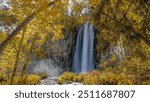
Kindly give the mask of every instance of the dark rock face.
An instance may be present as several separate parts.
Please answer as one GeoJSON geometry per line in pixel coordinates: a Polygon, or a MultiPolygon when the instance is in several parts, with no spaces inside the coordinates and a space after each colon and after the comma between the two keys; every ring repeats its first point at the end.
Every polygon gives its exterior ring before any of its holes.
{"type": "Polygon", "coordinates": [[[64,30],[64,38],[54,42],[49,38],[46,39],[45,43],[41,46],[42,50],[44,53],[44,58],[39,58],[34,52],[34,56],[33,54],[31,61],[28,66],[28,73],[46,73],[50,76],[56,77],[57,76],[58,76],[65,71],[70,71],[71,69],[70,70],[72,63],[72,55],[75,43],[76,36],[76,32],[75,30],[73,31],[66,30],[65,32],[64,30]]]}
{"type": "Polygon", "coordinates": [[[105,67],[115,67],[120,65],[121,63],[125,58],[125,53],[127,52],[125,48],[123,47],[122,42],[118,40],[117,43],[113,44],[114,45],[110,44],[109,45],[105,52],[104,53],[100,53],[100,59],[99,57],[100,63],[102,62],[105,62],[106,60],[107,63],[105,67]]]}
{"type": "Polygon", "coordinates": [[[76,32],[74,31],[68,32],[70,31],[66,31],[66,32],[63,39],[61,39],[55,42],[50,41],[46,41],[44,45],[42,46],[47,50],[46,52],[46,56],[47,58],[51,58],[55,63],[65,70],[70,70],[72,62],[72,55],[75,43],[76,32]]]}

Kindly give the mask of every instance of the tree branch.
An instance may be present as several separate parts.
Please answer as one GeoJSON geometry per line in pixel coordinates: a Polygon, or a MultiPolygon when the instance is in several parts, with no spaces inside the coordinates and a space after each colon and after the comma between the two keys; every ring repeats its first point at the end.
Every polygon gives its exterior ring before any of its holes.
{"type": "MultiPolygon", "coordinates": [[[[0,44],[0,54],[1,54],[3,50],[7,45],[11,40],[12,42],[12,39],[16,37],[18,34],[18,32],[20,32],[22,28],[30,22],[36,15],[41,9],[40,7],[39,9],[31,14],[23,21],[22,21],[12,33],[0,44]]],[[[50,5],[51,7],[54,3],[54,1],[50,2],[47,6],[47,9],[50,5]]]]}

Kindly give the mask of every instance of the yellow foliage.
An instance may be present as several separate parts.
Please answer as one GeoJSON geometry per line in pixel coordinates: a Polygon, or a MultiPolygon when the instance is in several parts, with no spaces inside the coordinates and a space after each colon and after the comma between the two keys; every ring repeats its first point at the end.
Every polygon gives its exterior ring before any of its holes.
{"type": "Polygon", "coordinates": [[[91,7],[95,8],[100,4],[102,0],[89,0],[89,5],[91,5],[91,7]]]}
{"type": "Polygon", "coordinates": [[[85,74],[78,74],[80,75],[76,75],[73,79],[73,81],[78,82],[83,82],[85,76],[83,75],[85,74]]]}
{"type": "Polygon", "coordinates": [[[18,84],[25,85],[35,85],[39,83],[40,83],[41,79],[41,76],[36,75],[32,74],[28,74],[30,75],[25,75],[25,77],[23,79],[19,76],[15,76],[14,81],[13,85],[14,84],[18,84]]]}
{"type": "Polygon", "coordinates": [[[2,75],[3,76],[10,71],[11,71],[14,66],[14,64],[16,60],[15,58],[16,54],[15,51],[16,53],[16,51],[13,46],[14,45],[9,44],[7,47],[7,49],[6,47],[3,53],[0,57],[0,61],[1,59],[0,64],[0,70],[1,68],[0,75],[2,75]]]}
{"type": "Polygon", "coordinates": [[[62,30],[64,26],[62,25],[54,25],[52,28],[51,32],[52,32],[54,36],[53,35],[52,41],[57,41],[55,40],[62,39],[64,37],[62,31],[62,30]]]}
{"type": "Polygon", "coordinates": [[[131,85],[135,83],[131,81],[133,80],[131,80],[125,75],[123,75],[115,73],[104,73],[103,75],[102,73],[101,80],[101,84],[108,85],[130,85],[131,83],[131,85]]]}
{"type": "MultiPolygon", "coordinates": [[[[59,83],[63,83],[69,81],[73,81],[82,82],[85,84],[133,84],[132,80],[127,80],[129,74],[135,78],[135,84],[140,79],[141,83],[149,83],[148,75],[149,77],[150,55],[150,47],[142,40],[145,39],[149,42],[148,20],[148,16],[147,9],[143,8],[147,6],[147,3],[141,9],[137,8],[139,4],[130,0],[77,0],[79,1],[73,0],[71,5],[69,5],[69,0],[55,0],[55,6],[47,7],[51,0],[7,0],[10,4],[10,8],[7,12],[1,10],[0,13],[7,16],[2,19],[3,23],[4,22],[3,26],[7,26],[8,22],[12,23],[12,22],[9,16],[12,15],[17,19],[16,23],[14,25],[16,26],[31,14],[36,11],[36,15],[34,19],[29,23],[28,22],[27,28],[21,49],[19,60],[19,68],[24,65],[24,60],[29,52],[30,46],[35,34],[38,33],[39,35],[36,42],[34,49],[35,52],[38,57],[43,58],[44,52],[41,47],[44,43],[47,38],[48,34],[50,35],[50,40],[55,41],[60,39],[64,37],[63,32],[63,28],[71,30],[88,21],[92,21],[97,31],[97,52],[100,53],[105,52],[107,48],[111,45],[115,44],[120,36],[123,35],[124,39],[124,45],[126,51],[125,53],[126,57],[123,63],[120,63],[119,66],[113,66],[113,68],[117,68],[116,71],[117,72],[111,71],[106,67],[111,63],[118,61],[117,56],[113,55],[107,60],[100,62],[100,67],[105,71],[101,72],[96,71],[85,74],[76,74],[69,72],[65,72],[59,79],[59,83]],[[83,9],[89,8],[90,13],[89,15],[85,14],[82,15],[83,9]],[[68,6],[70,6],[72,10],[72,15],[65,14],[68,9],[68,6]],[[142,80],[144,76],[146,80],[142,80]]],[[[16,54],[21,37],[21,33],[16,36],[0,55],[0,76],[5,77],[7,76],[10,77],[14,64],[16,60],[16,54]]],[[[25,80],[28,82],[24,84],[35,84],[39,81],[39,77],[30,75],[32,76],[27,76],[25,80]]],[[[0,43],[4,41],[8,35],[5,33],[9,33],[4,31],[0,32],[0,43]]],[[[17,81],[20,78],[16,78],[17,81]]]]}
{"type": "Polygon", "coordinates": [[[1,33],[0,31],[0,43],[4,41],[7,37],[7,34],[5,33],[1,33]]]}
{"type": "Polygon", "coordinates": [[[24,84],[35,85],[33,84],[38,84],[41,80],[41,76],[36,76],[38,75],[29,74],[31,75],[27,75],[27,77],[26,77],[24,82],[26,83],[24,84]]]}
{"type": "Polygon", "coordinates": [[[64,72],[63,75],[61,75],[58,79],[58,83],[63,84],[61,83],[65,83],[69,81],[73,81],[73,80],[75,76],[75,74],[71,72],[64,72]]]}
{"type": "MultiPolygon", "coordinates": [[[[23,79],[21,76],[15,76],[14,79],[13,85],[34,85],[39,84],[42,78],[44,78],[44,77],[40,75],[28,74],[29,75],[25,75],[23,79]]],[[[0,77],[0,85],[6,85],[4,84],[8,85],[10,81],[11,80],[4,78],[6,77],[0,77]]]]}
{"type": "Polygon", "coordinates": [[[133,77],[129,76],[113,72],[109,70],[110,71],[101,71],[96,70],[83,74],[75,74],[70,72],[66,72],[62,75],[59,77],[58,82],[60,84],[66,83],[70,81],[80,82],[86,85],[128,85],[133,84],[135,83],[132,78],[133,77]]]}

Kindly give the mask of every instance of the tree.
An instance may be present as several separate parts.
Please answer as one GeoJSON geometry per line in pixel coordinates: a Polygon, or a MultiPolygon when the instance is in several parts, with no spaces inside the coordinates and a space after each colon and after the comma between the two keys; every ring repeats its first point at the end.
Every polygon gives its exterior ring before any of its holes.
{"type": "Polygon", "coordinates": [[[0,63],[1,63],[0,67],[6,70],[2,70],[3,74],[3,76],[7,76],[5,74],[8,69],[10,70],[8,76],[12,75],[10,82],[12,85],[13,83],[14,77],[19,75],[18,70],[23,69],[21,74],[23,74],[24,75],[26,71],[26,67],[30,59],[30,54],[34,47],[33,45],[37,45],[38,45],[37,49],[41,47],[39,46],[44,42],[47,35],[49,34],[53,35],[53,40],[56,40],[63,37],[62,32],[61,32],[63,28],[63,16],[65,16],[66,6],[63,5],[67,5],[67,1],[56,0],[49,3],[49,0],[45,0],[43,1],[39,0],[35,0],[35,2],[32,1],[34,0],[26,0],[22,1],[14,0],[9,0],[7,3],[10,5],[11,9],[9,9],[8,13],[12,15],[14,15],[17,20],[16,24],[16,28],[7,36],[2,38],[0,42],[1,42],[0,46],[1,56],[0,60],[2,60],[0,63]],[[8,57],[7,53],[11,54],[10,52],[14,53],[13,61],[11,56],[10,61],[11,59],[12,63],[11,66],[7,63],[6,62],[10,60],[6,59],[5,60],[6,55],[8,57]],[[35,35],[34,35],[37,31],[39,34],[38,33],[36,44],[34,40],[33,39],[35,35]],[[31,49],[28,45],[32,44],[31,49]],[[23,29],[27,29],[24,32],[23,29]],[[29,26],[26,28],[27,24],[29,26]],[[23,31],[23,35],[21,35],[22,33],[23,31]],[[30,42],[34,42],[33,44],[30,42]],[[61,15],[61,20],[60,18],[61,15]]]}
{"type": "MultiPolygon", "coordinates": [[[[1,51],[5,48],[3,47],[6,47],[7,44],[16,36],[17,36],[18,33],[21,29],[22,28],[26,25],[35,17],[36,13],[38,13],[41,9],[40,7],[39,9],[28,16],[24,21],[20,23],[14,31],[8,36],[6,40],[5,40],[0,44],[0,48],[1,50],[0,51],[1,51]]],[[[48,7],[54,4],[54,2],[51,2],[47,5],[46,6],[48,7]]],[[[0,52],[0,53],[1,53],[1,52],[0,52]]]]}

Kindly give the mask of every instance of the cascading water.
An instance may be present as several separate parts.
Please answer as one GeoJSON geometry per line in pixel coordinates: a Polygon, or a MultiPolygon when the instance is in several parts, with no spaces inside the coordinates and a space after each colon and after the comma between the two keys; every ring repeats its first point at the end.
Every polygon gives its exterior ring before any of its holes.
{"type": "Polygon", "coordinates": [[[93,25],[89,23],[85,23],[84,25],[79,28],[78,32],[76,45],[75,52],[73,58],[73,64],[72,68],[73,72],[78,73],[84,73],[86,72],[94,69],[94,29],[93,25]]]}

